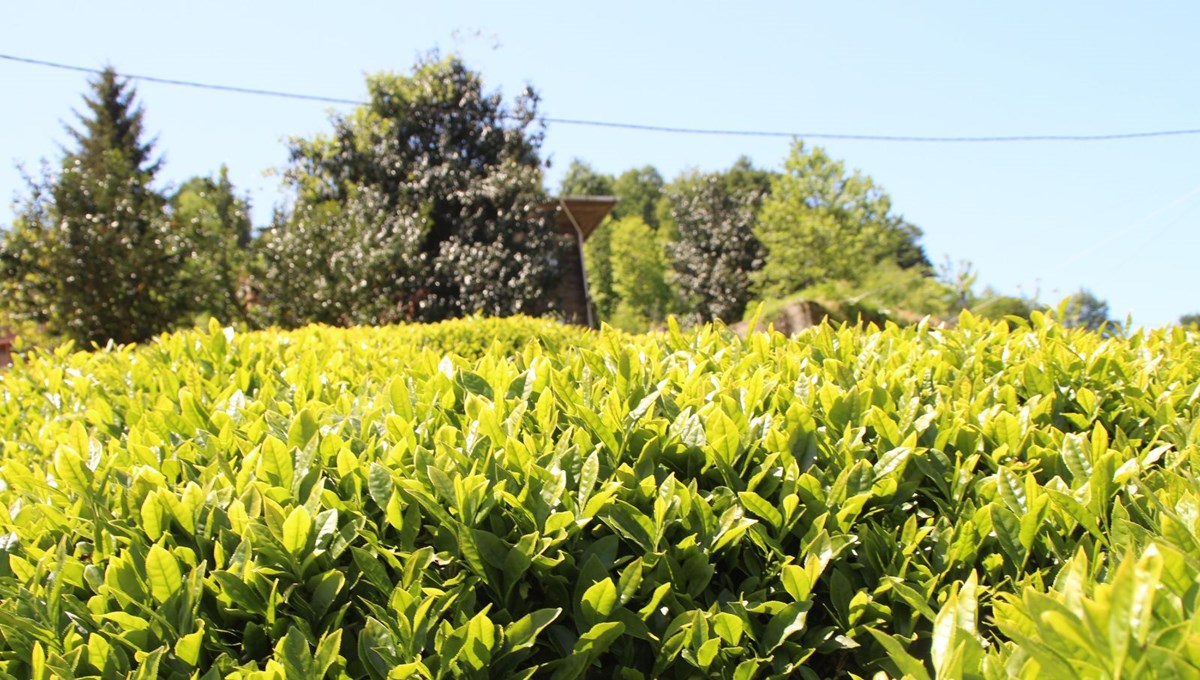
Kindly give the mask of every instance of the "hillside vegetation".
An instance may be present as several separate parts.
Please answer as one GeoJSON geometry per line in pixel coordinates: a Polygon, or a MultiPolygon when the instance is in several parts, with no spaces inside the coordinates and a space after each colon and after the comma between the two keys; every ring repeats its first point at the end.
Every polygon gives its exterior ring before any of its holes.
{"type": "Polygon", "coordinates": [[[955,329],[818,327],[792,338],[759,332],[742,339],[718,325],[639,336],[577,330],[531,319],[463,320],[436,325],[237,333],[218,327],[163,336],[137,347],[23,357],[0,380],[0,678],[78,678],[793,677],[1195,677],[1200,674],[1200,495],[1195,476],[1200,458],[1200,335],[1177,328],[1104,338],[1035,313],[1025,328],[961,316],[955,329]]]}

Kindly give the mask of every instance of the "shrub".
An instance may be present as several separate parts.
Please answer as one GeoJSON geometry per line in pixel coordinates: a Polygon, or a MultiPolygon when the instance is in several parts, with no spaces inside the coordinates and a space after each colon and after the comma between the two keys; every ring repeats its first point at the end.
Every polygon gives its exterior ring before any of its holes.
{"type": "Polygon", "coordinates": [[[600,666],[624,677],[863,677],[878,673],[924,677],[1180,677],[1200,672],[1195,518],[1200,336],[1177,328],[1106,339],[1035,312],[1027,327],[987,323],[964,314],[955,330],[889,325],[881,331],[821,326],[792,339],[758,333],[743,341],[718,326],[637,337],[563,329],[531,320],[461,322],[437,327],[357,328],[235,334],[219,329],[162,336],[141,348],[34,356],[0,379],[3,487],[0,498],[0,672],[9,676],[310,677],[579,677],[600,666]],[[488,325],[512,337],[483,350],[488,325]]]}

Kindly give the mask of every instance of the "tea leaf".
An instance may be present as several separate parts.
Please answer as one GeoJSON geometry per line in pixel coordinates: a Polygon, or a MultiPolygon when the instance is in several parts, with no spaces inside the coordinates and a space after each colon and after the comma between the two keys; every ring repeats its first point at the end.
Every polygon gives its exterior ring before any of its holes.
{"type": "Polygon", "coordinates": [[[146,556],[145,565],[146,574],[151,594],[157,602],[164,603],[174,595],[181,590],[183,584],[181,571],[175,556],[161,546],[156,544],[150,548],[146,556]]]}
{"type": "Polygon", "coordinates": [[[588,588],[583,595],[581,602],[585,619],[593,625],[606,619],[613,611],[618,603],[618,596],[616,587],[610,579],[606,578],[597,582],[588,588]]]}
{"type": "Polygon", "coordinates": [[[282,543],[285,549],[294,556],[298,555],[306,548],[312,525],[311,517],[304,506],[296,506],[288,516],[283,525],[282,543]]]}

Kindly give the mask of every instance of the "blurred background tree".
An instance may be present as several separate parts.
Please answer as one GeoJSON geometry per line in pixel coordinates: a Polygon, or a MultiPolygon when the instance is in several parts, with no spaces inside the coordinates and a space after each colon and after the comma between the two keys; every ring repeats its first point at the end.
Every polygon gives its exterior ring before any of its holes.
{"type": "Polygon", "coordinates": [[[91,82],[84,113],[78,114],[78,128],[67,128],[75,144],[65,152],[57,172],[45,171],[40,179],[31,179],[16,220],[0,244],[0,261],[3,267],[3,303],[14,317],[44,325],[49,332],[83,343],[136,342],[172,327],[187,315],[187,298],[181,274],[187,248],[186,238],[168,217],[165,197],[152,186],[161,162],[153,158],[153,141],[145,139],[143,110],[135,103],[136,91],[110,67],[91,82]]]}
{"type": "Polygon", "coordinates": [[[884,262],[921,277],[933,276],[932,266],[917,242],[922,232],[892,211],[891,198],[868,177],[859,172],[847,173],[843,162],[834,160],[820,147],[808,150],[797,140],[784,164],[784,172],[773,178],[755,232],[766,249],[765,263],[753,279],[764,296],[786,296],[823,282],[838,281],[860,284],[863,277],[884,262]]]}
{"type": "Polygon", "coordinates": [[[669,220],[676,237],[666,248],[674,271],[672,278],[678,294],[695,321],[718,319],[730,323],[739,320],[751,296],[751,275],[762,266],[764,251],[753,231],[758,208],[764,198],[758,189],[728,182],[723,173],[700,174],[695,172],[677,179],[666,190],[669,220]]]}
{"type": "Polygon", "coordinates": [[[261,294],[273,321],[292,324],[307,318],[308,310],[323,309],[320,319],[337,324],[441,319],[479,312],[490,315],[545,312],[545,291],[557,279],[555,231],[549,215],[542,208],[541,129],[535,123],[538,98],[529,88],[507,107],[498,92],[486,92],[479,74],[467,68],[459,58],[430,56],[420,60],[409,75],[382,73],[368,77],[369,102],[348,115],[333,118],[333,133],[293,139],[286,177],[298,197],[294,207],[278,217],[267,240],[265,271],[260,280],[261,294]],[[309,232],[324,234],[322,266],[314,271],[309,232]],[[308,283],[312,300],[300,300],[307,288],[292,284],[296,279],[308,283]]]}
{"type": "Polygon", "coordinates": [[[619,301],[612,317],[613,326],[633,332],[642,332],[662,323],[674,307],[673,294],[666,277],[669,267],[663,247],[655,238],[655,232],[638,214],[622,218],[612,224],[611,251],[611,265],[614,291],[619,301]]]}
{"type": "Polygon", "coordinates": [[[187,295],[187,305],[192,316],[202,320],[212,316],[223,322],[250,323],[248,280],[251,261],[253,232],[248,199],[238,195],[229,179],[227,168],[222,166],[216,177],[194,177],[183,183],[169,199],[169,208],[178,230],[187,236],[188,246],[181,276],[181,283],[187,295]]]}
{"type": "Polygon", "coordinates": [[[1063,324],[1069,327],[1096,330],[1107,324],[1116,325],[1111,318],[1107,302],[1093,294],[1090,290],[1082,289],[1065,299],[1060,307],[1061,319],[1063,324]]]}

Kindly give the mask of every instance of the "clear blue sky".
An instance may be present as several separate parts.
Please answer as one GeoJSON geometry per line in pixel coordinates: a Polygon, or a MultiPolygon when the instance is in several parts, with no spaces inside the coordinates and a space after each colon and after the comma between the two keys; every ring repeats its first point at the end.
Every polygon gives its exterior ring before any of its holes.
{"type": "MultiPolygon", "coordinates": [[[[724,3],[708,2],[345,2],[82,3],[43,0],[6,5],[0,29],[0,53],[162,77],[357,99],[365,96],[363,74],[379,70],[406,71],[429,48],[456,51],[508,96],[529,82],[541,93],[546,115],[687,127],[932,136],[1071,134],[1200,128],[1200,5],[1193,2],[822,2],[724,3]]],[[[1151,327],[1200,310],[1200,135],[1097,143],[928,144],[817,142],[885,187],[899,212],[922,229],[930,258],[972,261],[983,284],[1053,300],[1085,286],[1109,302],[1114,315],[1151,327]]],[[[228,165],[234,182],[253,197],[257,224],[264,223],[279,198],[278,180],[265,172],[286,162],[285,138],[328,130],[329,105],[138,83],[138,90],[167,165],[160,177],[169,184],[228,165]]],[[[552,188],[576,156],[607,173],[651,163],[669,179],[684,168],[721,169],[745,153],[761,166],[778,167],[789,149],[789,140],[687,136],[552,125],[543,150],[554,161],[547,180],[552,188]]],[[[0,61],[6,103],[0,109],[0,191],[5,199],[23,190],[16,162],[35,170],[41,157],[56,160],[67,122],[86,89],[86,75],[0,61]]],[[[3,206],[0,224],[11,223],[12,209],[3,206]]]]}

